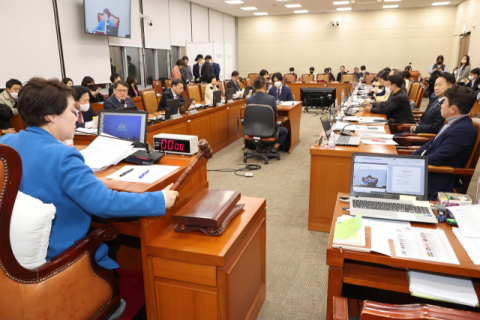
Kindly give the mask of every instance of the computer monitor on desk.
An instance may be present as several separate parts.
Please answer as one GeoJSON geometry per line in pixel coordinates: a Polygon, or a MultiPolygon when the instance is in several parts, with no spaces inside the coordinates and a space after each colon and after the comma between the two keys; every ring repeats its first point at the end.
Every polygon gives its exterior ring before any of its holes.
{"type": "Polygon", "coordinates": [[[336,88],[332,88],[328,87],[318,88],[304,87],[300,88],[301,94],[301,101],[303,101],[306,108],[308,111],[308,108],[328,108],[335,103],[336,95],[336,88]]]}
{"type": "Polygon", "coordinates": [[[148,112],[144,111],[107,110],[100,110],[98,125],[98,135],[106,134],[117,138],[134,142],[146,143],[147,129],[148,112]]]}

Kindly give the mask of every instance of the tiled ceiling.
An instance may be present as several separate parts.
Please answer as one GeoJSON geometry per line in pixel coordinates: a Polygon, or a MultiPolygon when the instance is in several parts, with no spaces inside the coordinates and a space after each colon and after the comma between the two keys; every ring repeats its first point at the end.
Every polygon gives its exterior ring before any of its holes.
{"type": "MultiPolygon", "coordinates": [[[[439,1],[447,1],[445,0],[403,0],[394,2],[390,2],[383,0],[351,0],[351,5],[333,5],[333,0],[289,0],[285,1],[269,0],[242,0],[244,4],[228,4],[223,0],[190,0],[191,2],[237,17],[255,17],[254,12],[266,12],[270,15],[285,15],[294,14],[294,10],[307,10],[311,13],[337,12],[336,8],[347,7],[351,7],[353,11],[380,10],[396,10],[394,9],[383,9],[383,5],[399,5],[397,9],[409,8],[431,7],[432,3],[439,1]],[[300,4],[302,8],[288,8],[284,6],[287,4],[300,4]],[[242,10],[241,7],[256,7],[258,10],[250,11],[242,10]]],[[[464,1],[462,0],[450,0],[449,6],[455,6],[464,1]]]]}

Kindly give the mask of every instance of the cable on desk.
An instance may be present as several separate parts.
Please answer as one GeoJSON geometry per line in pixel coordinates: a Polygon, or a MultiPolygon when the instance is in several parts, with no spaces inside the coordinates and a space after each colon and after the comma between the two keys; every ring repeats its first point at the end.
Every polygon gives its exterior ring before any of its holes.
{"type": "MultiPolygon", "coordinates": [[[[239,169],[233,169],[229,168],[221,169],[211,169],[206,171],[219,172],[233,172],[235,175],[240,176],[246,176],[243,174],[237,174],[237,172],[254,171],[262,169],[260,165],[253,164],[249,164],[244,167],[239,169]]],[[[244,165],[242,164],[236,164],[239,165],[244,165]]]]}

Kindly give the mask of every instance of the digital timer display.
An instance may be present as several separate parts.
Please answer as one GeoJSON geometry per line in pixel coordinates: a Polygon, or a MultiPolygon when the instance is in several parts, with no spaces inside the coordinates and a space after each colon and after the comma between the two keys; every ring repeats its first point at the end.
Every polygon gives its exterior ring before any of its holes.
{"type": "Polygon", "coordinates": [[[156,141],[156,149],[158,149],[162,151],[169,151],[180,152],[189,154],[190,152],[190,145],[189,141],[172,139],[160,139],[156,141]]]}

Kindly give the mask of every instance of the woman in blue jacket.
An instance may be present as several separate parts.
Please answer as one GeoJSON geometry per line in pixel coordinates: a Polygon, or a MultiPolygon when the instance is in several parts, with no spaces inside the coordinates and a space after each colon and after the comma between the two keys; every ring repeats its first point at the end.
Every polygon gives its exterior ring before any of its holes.
{"type": "MultiPolygon", "coordinates": [[[[27,129],[13,135],[7,135],[0,138],[0,142],[14,148],[20,155],[22,162],[22,177],[19,190],[46,203],[53,203],[56,208],[56,215],[53,221],[47,256],[47,260],[54,258],[87,234],[91,223],[91,215],[103,218],[161,216],[174,204],[178,192],[170,191],[172,184],[162,191],[155,192],[137,193],[119,192],[108,189],[105,184],[96,178],[92,170],[87,166],[81,153],[74,148],[64,145],[61,141],[73,139],[77,121],[74,98],[76,91],[55,79],[32,78],[19,92],[18,109],[27,129]]],[[[95,258],[99,265],[108,269],[118,268],[118,264],[107,256],[107,246],[103,243],[97,250],[95,258]]]]}
{"type": "Polygon", "coordinates": [[[110,11],[106,8],[103,12],[102,20],[98,23],[97,27],[92,30],[92,33],[94,33],[97,31],[104,32],[102,33],[107,34],[106,26],[107,22],[109,24],[107,25],[114,26],[114,23],[110,20],[109,19],[111,15],[110,11]]]}

